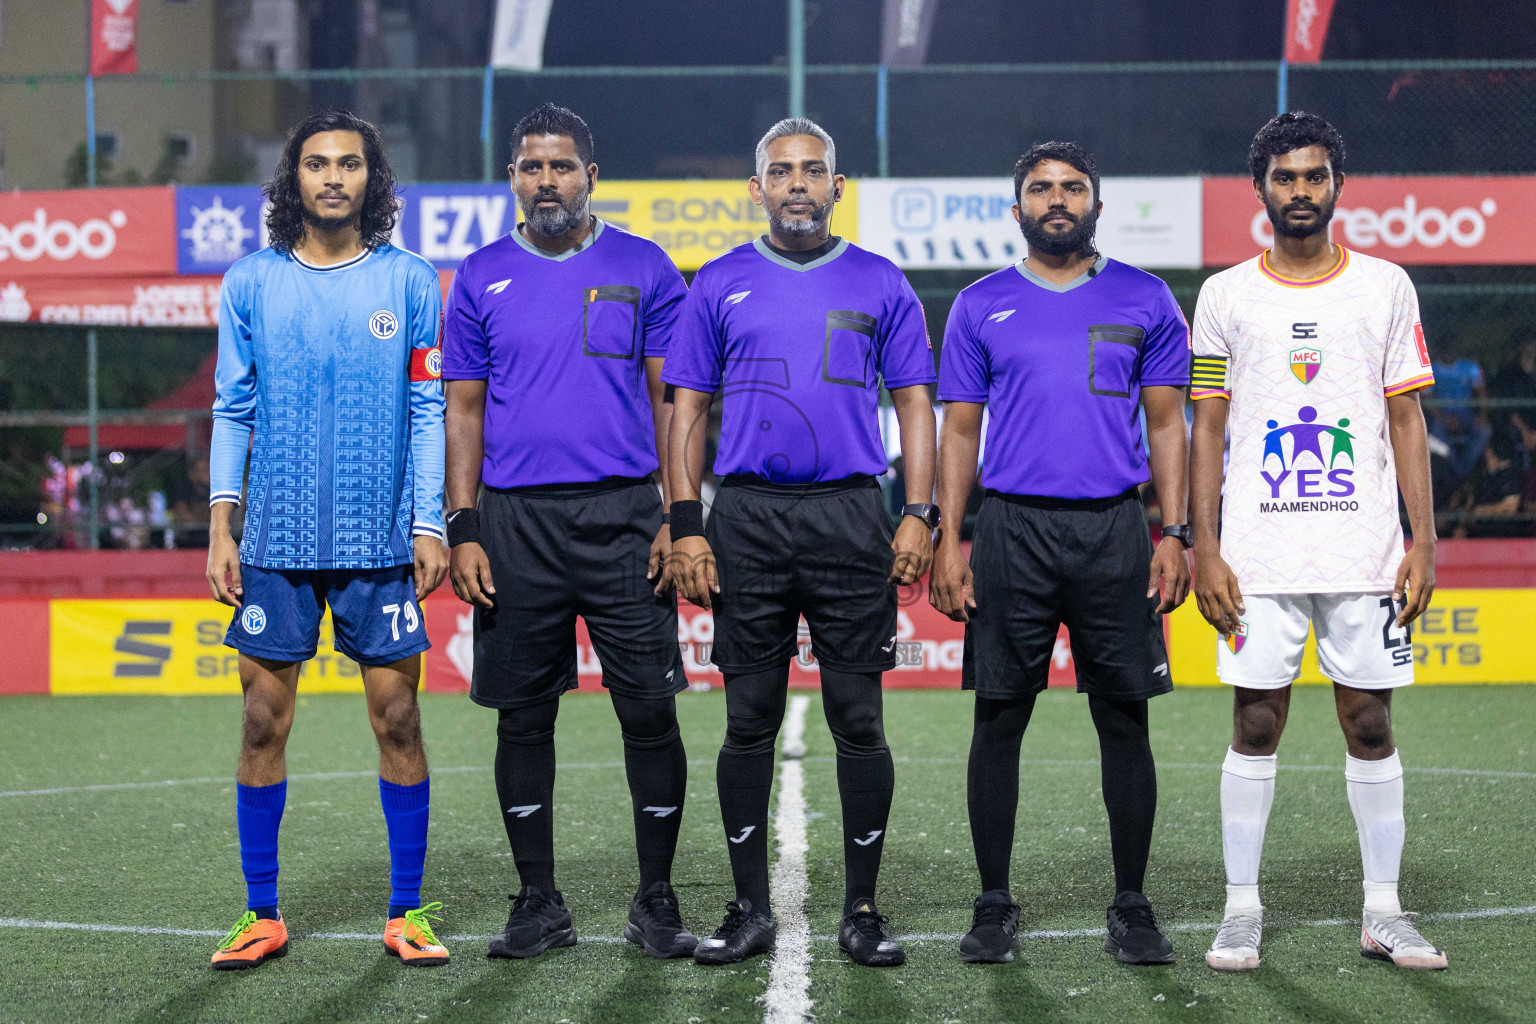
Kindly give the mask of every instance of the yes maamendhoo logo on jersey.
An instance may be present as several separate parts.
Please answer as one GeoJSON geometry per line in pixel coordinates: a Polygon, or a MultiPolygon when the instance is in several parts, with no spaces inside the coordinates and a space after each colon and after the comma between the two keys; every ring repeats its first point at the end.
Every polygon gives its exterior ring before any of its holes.
{"type": "Polygon", "coordinates": [[[264,631],[267,621],[267,617],[263,607],[252,604],[245,606],[241,613],[240,620],[243,628],[249,635],[257,635],[264,631]]]}
{"type": "Polygon", "coordinates": [[[1334,500],[1352,496],[1355,491],[1353,476],[1355,462],[1349,418],[1340,418],[1335,426],[1319,421],[1317,408],[1303,405],[1297,412],[1297,422],[1282,426],[1276,418],[1268,420],[1260,472],[1269,487],[1272,501],[1261,501],[1259,512],[1334,511],[1358,511],[1358,502],[1334,500]],[[1329,451],[1325,460],[1323,442],[1327,438],[1329,451]],[[1348,467],[1337,465],[1341,459],[1348,459],[1348,467]]]}
{"type": "Polygon", "coordinates": [[[398,328],[398,321],[394,313],[388,310],[379,310],[372,314],[369,320],[369,329],[373,336],[380,340],[387,340],[393,337],[398,328]]]}

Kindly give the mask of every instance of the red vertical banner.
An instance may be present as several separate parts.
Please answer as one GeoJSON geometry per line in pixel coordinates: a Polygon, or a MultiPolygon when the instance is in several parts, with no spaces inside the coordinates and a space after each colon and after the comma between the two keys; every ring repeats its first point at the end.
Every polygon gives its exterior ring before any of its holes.
{"type": "Polygon", "coordinates": [[[126,74],[137,73],[136,24],[140,0],[92,0],[92,12],[90,50],[91,75],[126,74]]]}
{"type": "Polygon", "coordinates": [[[1285,48],[1285,59],[1292,64],[1311,64],[1320,62],[1335,0],[1287,0],[1285,48]]]}

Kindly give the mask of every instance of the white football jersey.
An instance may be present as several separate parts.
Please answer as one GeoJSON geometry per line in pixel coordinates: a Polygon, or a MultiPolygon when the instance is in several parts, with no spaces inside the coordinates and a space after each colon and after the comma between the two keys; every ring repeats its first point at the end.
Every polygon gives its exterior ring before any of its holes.
{"type": "Polygon", "coordinates": [[[1201,289],[1192,332],[1192,398],[1229,398],[1230,457],[1224,485],[1220,549],[1246,594],[1390,592],[1404,552],[1386,398],[1433,384],[1415,289],[1398,265],[1340,248],[1340,262],[1331,273],[1307,283],[1283,279],[1268,266],[1267,253],[1209,278],[1201,289]]]}

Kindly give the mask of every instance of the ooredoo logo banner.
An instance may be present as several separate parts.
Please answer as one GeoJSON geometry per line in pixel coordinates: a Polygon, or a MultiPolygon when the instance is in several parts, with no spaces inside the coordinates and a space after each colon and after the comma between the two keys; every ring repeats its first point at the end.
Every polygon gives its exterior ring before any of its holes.
{"type": "MultiPolygon", "coordinates": [[[[1536,220],[1536,177],[1446,177],[1348,176],[1330,228],[1332,240],[1358,251],[1402,264],[1523,264],[1536,262],[1536,236],[1529,228],[1536,220]]],[[[1204,264],[1225,267],[1249,259],[1273,243],[1272,226],[1247,177],[1215,177],[1205,179],[1203,204],[1204,264]]]]}
{"type": "Polygon", "coordinates": [[[16,192],[0,194],[0,275],[9,279],[30,276],[102,276],[175,274],[176,265],[174,188],[168,186],[152,188],[110,188],[45,192],[16,192]]]}

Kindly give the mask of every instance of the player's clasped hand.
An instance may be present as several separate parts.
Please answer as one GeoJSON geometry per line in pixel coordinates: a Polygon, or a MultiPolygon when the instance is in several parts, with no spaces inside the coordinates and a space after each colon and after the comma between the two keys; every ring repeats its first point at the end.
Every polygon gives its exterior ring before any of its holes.
{"type": "Polygon", "coordinates": [[[1157,610],[1159,614],[1167,614],[1182,605],[1190,590],[1190,573],[1183,546],[1177,539],[1167,538],[1159,542],[1152,559],[1147,597],[1151,598],[1161,590],[1162,597],[1157,610]]]}
{"type": "Polygon", "coordinates": [[[654,594],[659,595],[668,590],[675,588],[676,584],[672,574],[667,567],[672,548],[670,536],[670,527],[664,523],[659,529],[652,543],[648,560],[647,579],[655,581],[654,594]]]}
{"type": "Polygon", "coordinates": [[[413,541],[414,563],[413,571],[416,599],[418,604],[439,587],[448,573],[449,565],[448,550],[436,536],[417,535],[413,541]]]}
{"type": "Polygon", "coordinates": [[[215,530],[210,540],[209,555],[206,576],[215,599],[229,606],[240,607],[243,591],[238,546],[228,533],[215,530]]]}
{"type": "Polygon", "coordinates": [[[1402,604],[1402,609],[1397,618],[1397,625],[1405,628],[1426,610],[1435,587],[1434,544],[1415,541],[1414,545],[1404,557],[1397,571],[1393,592],[1393,600],[1402,604]]]}
{"type": "Polygon", "coordinates": [[[484,609],[494,608],[495,588],[488,559],[483,547],[479,543],[466,542],[454,546],[451,550],[449,562],[449,574],[454,591],[460,600],[484,609]]]}
{"type": "Polygon", "coordinates": [[[895,556],[888,582],[906,586],[918,583],[927,571],[932,560],[931,530],[922,520],[911,516],[905,516],[898,527],[891,546],[895,556]]]}
{"type": "Polygon", "coordinates": [[[968,622],[970,614],[976,610],[973,573],[957,542],[940,543],[933,555],[929,594],[930,605],[953,621],[968,622]]]}
{"type": "Polygon", "coordinates": [[[1239,615],[1245,612],[1239,585],[1235,576],[1220,554],[1213,551],[1202,553],[1197,546],[1194,580],[1194,590],[1198,608],[1206,620],[1223,635],[1230,635],[1239,628],[1239,615]]]}
{"type": "Polygon", "coordinates": [[[711,609],[711,595],[720,593],[716,561],[708,542],[701,536],[689,536],[673,542],[671,555],[668,560],[669,571],[672,581],[682,596],[700,608],[707,610],[711,609]]]}

